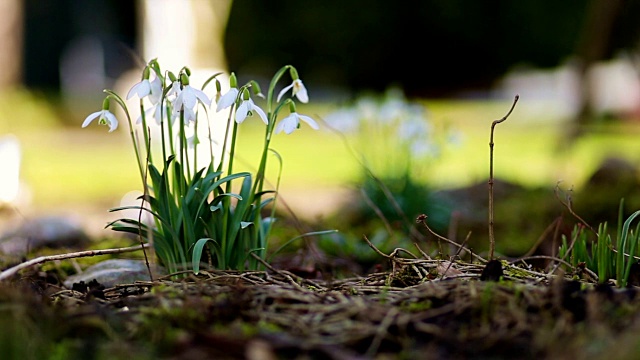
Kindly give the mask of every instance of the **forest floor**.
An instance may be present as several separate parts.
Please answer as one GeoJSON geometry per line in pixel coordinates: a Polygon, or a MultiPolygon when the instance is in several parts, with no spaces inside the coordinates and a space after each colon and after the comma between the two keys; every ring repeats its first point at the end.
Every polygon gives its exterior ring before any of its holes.
{"type": "Polygon", "coordinates": [[[612,283],[596,284],[587,270],[570,273],[537,270],[502,262],[450,262],[411,255],[403,249],[390,254],[379,253],[383,261],[389,262],[390,270],[344,279],[318,279],[308,274],[270,268],[265,271],[204,271],[197,275],[188,272],[180,279],[163,278],[107,288],[96,282],[74,284],[73,289],[61,287],[55,271],[26,271],[1,285],[0,298],[1,327],[0,344],[6,359],[58,358],[73,359],[347,359],[450,359],[454,358],[497,359],[517,358],[526,359],[623,359],[632,358],[640,347],[640,299],[636,287],[618,288],[612,283]]]}

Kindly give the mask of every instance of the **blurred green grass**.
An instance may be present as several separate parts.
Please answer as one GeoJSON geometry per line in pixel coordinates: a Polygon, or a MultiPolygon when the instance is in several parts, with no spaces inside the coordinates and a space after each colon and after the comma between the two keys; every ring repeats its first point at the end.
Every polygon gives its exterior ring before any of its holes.
{"type": "MultiPolygon", "coordinates": [[[[95,126],[85,129],[79,128],[83,119],[61,119],[64,113],[44,97],[22,91],[0,95],[0,104],[14,111],[0,115],[0,135],[11,133],[19,137],[23,151],[22,179],[30,189],[34,206],[51,207],[76,203],[114,204],[128,191],[140,189],[140,181],[125,123],[116,133],[108,133],[104,127],[95,126]]],[[[528,115],[528,107],[535,106],[522,99],[508,121],[496,126],[494,168],[495,176],[530,186],[553,187],[560,179],[568,186],[580,186],[605,156],[616,155],[638,162],[640,158],[639,124],[599,124],[595,133],[582,138],[572,147],[559,151],[557,145],[567,121],[552,116],[542,117],[528,115]]],[[[491,121],[503,117],[510,105],[510,101],[487,101],[425,100],[425,104],[436,127],[446,124],[461,133],[461,144],[446,148],[438,160],[424,164],[427,182],[437,188],[450,188],[484,180],[488,177],[489,137],[491,121]]],[[[289,188],[330,190],[355,183],[361,174],[358,163],[347,147],[342,137],[328,130],[313,131],[304,124],[300,130],[291,135],[277,134],[271,144],[283,159],[281,190],[285,193],[289,188]]],[[[240,128],[237,170],[253,170],[258,162],[263,140],[263,129],[258,122],[249,121],[240,128]]],[[[335,108],[335,103],[300,106],[299,112],[321,119],[335,108]]]]}

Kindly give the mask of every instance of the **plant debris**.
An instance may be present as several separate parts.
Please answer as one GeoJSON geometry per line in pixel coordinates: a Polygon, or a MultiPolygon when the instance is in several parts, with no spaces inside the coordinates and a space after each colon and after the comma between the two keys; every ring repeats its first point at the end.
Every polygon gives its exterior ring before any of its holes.
{"type": "MultiPolygon", "coordinates": [[[[181,359],[186,358],[373,359],[388,356],[410,358],[480,358],[596,358],[614,352],[634,351],[635,340],[628,340],[627,347],[613,342],[626,330],[637,335],[640,323],[639,302],[634,287],[624,289],[574,278],[573,274],[548,275],[506,264],[502,278],[491,281],[479,281],[488,267],[483,264],[399,257],[410,251],[397,249],[388,259],[392,262],[392,270],[347,279],[321,280],[304,279],[291,272],[274,269],[266,271],[202,271],[197,276],[190,272],[181,280],[172,280],[169,276],[152,282],[139,282],[106,288],[97,283],[77,284],[73,288],[54,291],[55,285],[39,283],[44,289],[39,307],[58,317],[50,321],[66,323],[64,333],[50,335],[57,338],[75,336],[80,345],[67,351],[79,352],[86,342],[103,343],[99,349],[110,349],[109,344],[126,344],[127,348],[138,349],[140,357],[181,359]],[[85,337],[87,325],[91,328],[93,336],[85,337]],[[593,338],[599,339],[598,346],[593,345],[593,338]]],[[[30,280],[33,288],[40,273],[30,280]]],[[[21,283],[31,278],[24,276],[21,283]]]]}

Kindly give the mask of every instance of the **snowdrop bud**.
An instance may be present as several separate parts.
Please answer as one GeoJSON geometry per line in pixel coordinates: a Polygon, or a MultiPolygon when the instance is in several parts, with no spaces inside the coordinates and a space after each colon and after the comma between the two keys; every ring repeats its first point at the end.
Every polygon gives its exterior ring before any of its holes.
{"type": "Polygon", "coordinates": [[[171,82],[175,82],[177,79],[175,75],[170,71],[168,72],[168,76],[171,81],[171,82]]]}
{"type": "Polygon", "coordinates": [[[233,88],[237,88],[237,80],[236,76],[234,72],[232,72],[229,79],[230,87],[233,88]]]}
{"type": "Polygon", "coordinates": [[[264,98],[266,97],[262,94],[261,89],[259,85],[256,80],[251,80],[251,87],[253,91],[254,95],[258,96],[259,97],[264,98]]]}
{"type": "Polygon", "coordinates": [[[150,70],[149,66],[148,66],[144,68],[143,73],[142,79],[144,79],[148,80],[150,76],[150,70]]]}
{"type": "Polygon", "coordinates": [[[215,81],[216,92],[216,96],[215,101],[218,102],[221,96],[221,84],[219,80],[217,78],[215,81]]]}
{"type": "Polygon", "coordinates": [[[109,110],[110,106],[110,100],[108,95],[103,101],[102,110],[109,110]]]}
{"type": "Polygon", "coordinates": [[[184,66],[186,67],[183,67],[184,71],[185,72],[187,76],[191,76],[191,71],[188,67],[184,66]]]}
{"type": "Polygon", "coordinates": [[[186,86],[189,85],[189,76],[186,74],[182,74],[180,80],[182,84],[182,85],[186,86]]]}
{"type": "Polygon", "coordinates": [[[296,69],[292,66],[290,68],[290,75],[293,80],[298,80],[299,78],[299,76],[296,69]]]}

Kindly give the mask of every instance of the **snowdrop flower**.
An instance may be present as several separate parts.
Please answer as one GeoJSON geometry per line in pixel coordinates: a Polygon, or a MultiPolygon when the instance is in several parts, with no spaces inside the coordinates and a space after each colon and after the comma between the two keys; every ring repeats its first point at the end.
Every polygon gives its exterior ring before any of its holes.
{"type": "Polygon", "coordinates": [[[230,88],[228,92],[221,96],[221,97],[217,104],[216,111],[218,112],[231,106],[235,101],[239,92],[240,91],[236,88],[230,88]]]}
{"type": "Polygon", "coordinates": [[[133,86],[130,90],[127,95],[127,100],[131,99],[136,94],[141,100],[145,97],[148,97],[152,104],[157,104],[162,96],[162,82],[160,78],[156,75],[153,81],[149,81],[150,72],[149,67],[146,67],[143,75],[143,79],[138,83],[133,86]]]}
{"type": "Polygon", "coordinates": [[[228,108],[234,104],[237,98],[239,91],[237,87],[237,80],[235,75],[236,74],[232,72],[229,79],[230,83],[230,88],[225,94],[221,96],[217,103],[216,112],[219,112],[224,109],[228,108]]]}
{"type": "Polygon", "coordinates": [[[338,131],[342,133],[356,133],[360,127],[359,119],[359,115],[355,109],[344,108],[335,111],[327,115],[324,120],[329,126],[338,131]]]}
{"type": "Polygon", "coordinates": [[[293,89],[292,92],[292,96],[296,96],[302,103],[308,103],[308,96],[306,88],[302,82],[299,78],[296,68],[290,67],[290,74],[293,81],[290,85],[282,89],[279,94],[276,101],[279,102],[282,97],[289,89],[293,89]]]}
{"type": "Polygon", "coordinates": [[[82,129],[83,128],[87,127],[91,122],[97,118],[99,119],[98,122],[101,125],[109,125],[109,132],[114,131],[118,126],[118,121],[113,113],[109,112],[109,96],[103,102],[103,106],[101,111],[98,111],[91,114],[85,119],[82,125],[82,129]]]}
{"type": "Polygon", "coordinates": [[[182,90],[181,91],[181,86],[180,81],[176,80],[174,80],[170,86],[168,91],[167,94],[167,98],[171,101],[175,101],[175,100],[178,96],[182,90]]]}
{"type": "Polygon", "coordinates": [[[267,126],[269,122],[265,113],[261,108],[254,104],[253,100],[249,96],[249,92],[245,89],[243,96],[244,99],[236,111],[236,115],[235,119],[238,124],[242,123],[248,116],[252,116],[255,111],[267,126]]]}
{"type": "Polygon", "coordinates": [[[308,96],[307,91],[304,85],[300,79],[296,79],[288,86],[282,89],[277,98],[278,103],[281,98],[289,89],[293,89],[292,91],[292,95],[297,97],[302,103],[308,103],[308,96]]]}
{"type": "Polygon", "coordinates": [[[379,110],[378,106],[375,99],[370,96],[366,96],[359,98],[355,106],[356,110],[360,115],[361,119],[377,119],[379,110]]]}
{"type": "Polygon", "coordinates": [[[174,106],[179,107],[184,107],[192,109],[196,106],[197,102],[199,102],[210,107],[211,101],[205,93],[198,89],[194,88],[187,84],[183,88],[178,95],[174,103],[174,106]]]}
{"type": "Polygon", "coordinates": [[[275,128],[275,132],[279,133],[283,131],[287,134],[291,134],[295,130],[299,128],[300,124],[300,120],[304,121],[311,127],[315,130],[318,130],[319,128],[318,124],[311,118],[307,116],[298,114],[293,106],[289,106],[291,111],[290,115],[280,121],[275,128]]]}
{"type": "Polygon", "coordinates": [[[408,141],[416,139],[424,139],[428,138],[431,128],[430,124],[425,119],[419,118],[409,118],[400,123],[397,129],[397,137],[402,141],[408,141]]]}
{"type": "MultiPolygon", "coordinates": [[[[178,115],[180,111],[184,111],[185,122],[195,121],[196,117],[194,109],[198,102],[210,107],[211,101],[203,91],[194,88],[189,85],[189,80],[187,76],[183,74],[181,81],[183,87],[179,92],[173,103],[174,108],[173,113],[174,117],[178,115]]],[[[175,81],[172,86],[172,90],[175,85],[175,81]]]]}

